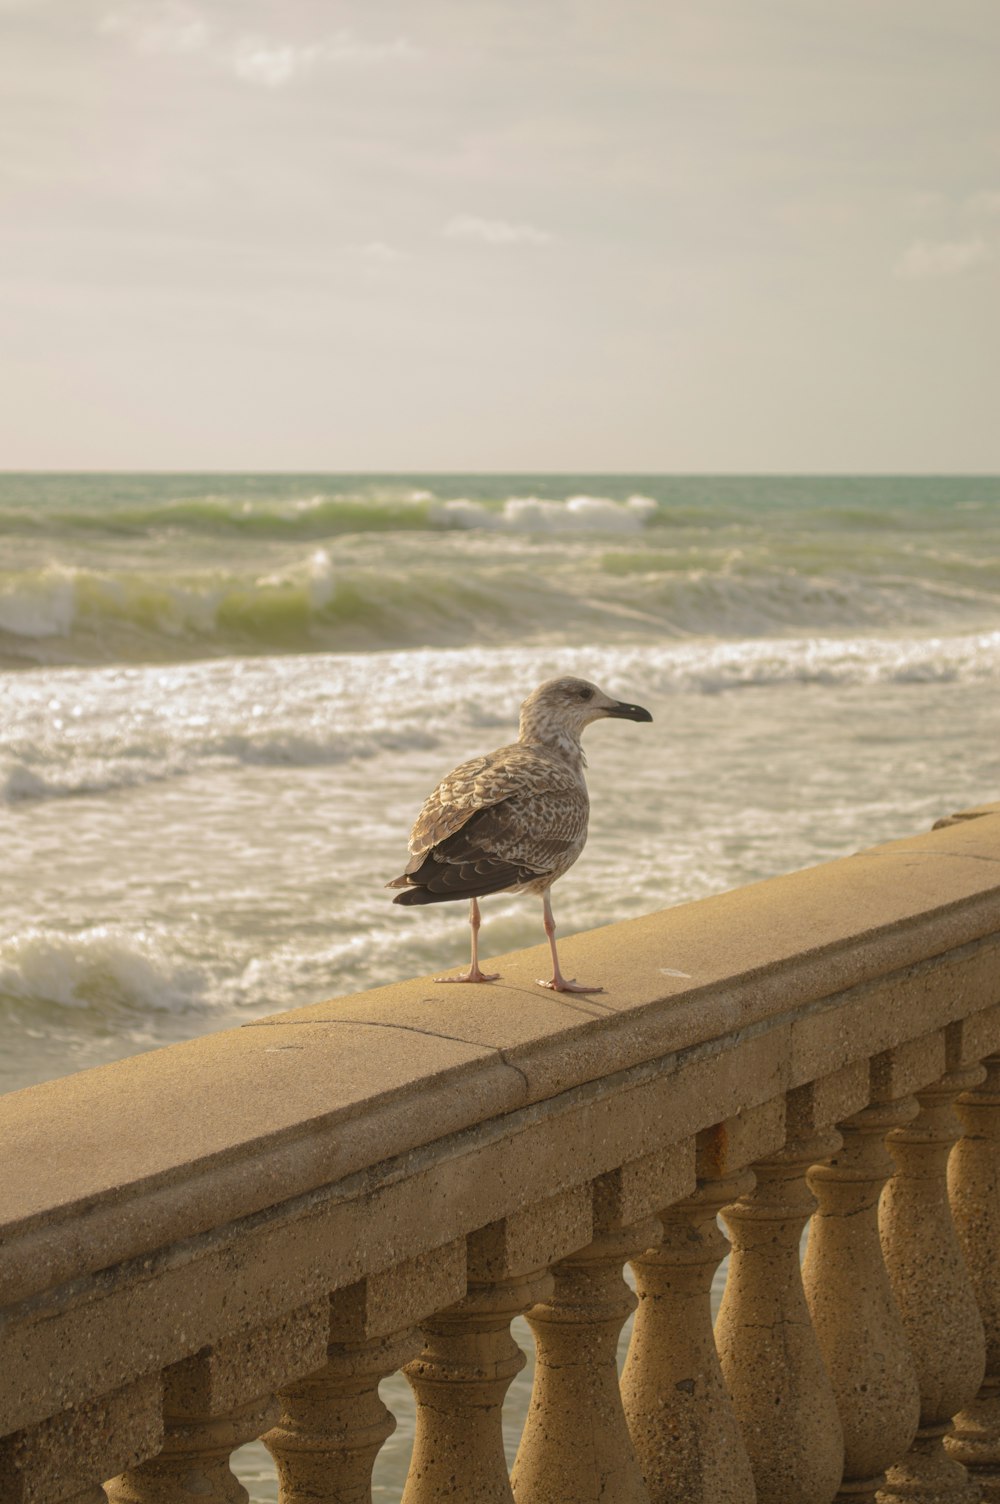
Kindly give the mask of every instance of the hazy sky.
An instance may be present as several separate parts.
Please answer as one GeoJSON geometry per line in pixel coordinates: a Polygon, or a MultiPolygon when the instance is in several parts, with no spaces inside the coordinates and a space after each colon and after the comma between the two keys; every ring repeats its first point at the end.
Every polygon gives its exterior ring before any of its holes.
{"type": "Polygon", "coordinates": [[[1000,471],[1000,6],[992,0],[448,0],[311,3],[306,0],[0,0],[0,283],[0,468],[1000,471]]]}

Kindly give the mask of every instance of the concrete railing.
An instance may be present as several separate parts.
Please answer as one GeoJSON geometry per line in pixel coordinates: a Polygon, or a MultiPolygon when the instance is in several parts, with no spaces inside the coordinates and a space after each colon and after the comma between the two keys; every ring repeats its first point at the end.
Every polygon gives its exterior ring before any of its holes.
{"type": "Polygon", "coordinates": [[[607,985],[604,997],[559,997],[536,988],[537,952],[503,958],[500,984],[445,989],[414,981],[288,1013],[0,1098],[0,1500],[5,1504],[220,1504],[246,1497],[230,1471],[230,1452],[260,1436],[275,1457],[284,1504],[357,1504],[369,1498],[372,1463],[394,1423],[377,1396],[378,1381],[402,1367],[416,1395],[416,1434],[404,1503],[594,1504],[824,1504],[839,1499],[1000,1500],[1000,805],[991,805],[914,839],[567,940],[575,968],[607,985]],[[538,1345],[531,1407],[511,1479],[503,1455],[500,1408],[523,1359],[509,1329],[526,1311],[538,1345]],[[708,1287],[729,1246],[715,1224],[720,1209],[733,1242],[727,1288],[713,1335],[708,1287]],[[621,1382],[615,1344],[634,1299],[621,1274],[632,1262],[639,1307],[621,1382]],[[811,1217],[808,1253],[800,1270],[799,1236],[811,1217]]]}

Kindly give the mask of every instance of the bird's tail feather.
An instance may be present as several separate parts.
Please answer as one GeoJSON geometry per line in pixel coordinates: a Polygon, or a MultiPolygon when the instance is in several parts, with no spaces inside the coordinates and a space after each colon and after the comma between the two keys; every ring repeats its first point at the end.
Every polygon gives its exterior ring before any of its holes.
{"type": "Polygon", "coordinates": [[[394,903],[406,906],[422,905],[488,896],[512,888],[509,876],[505,874],[486,875],[479,883],[464,884],[459,888],[443,889],[412,885],[408,886],[393,898],[394,903]]]}

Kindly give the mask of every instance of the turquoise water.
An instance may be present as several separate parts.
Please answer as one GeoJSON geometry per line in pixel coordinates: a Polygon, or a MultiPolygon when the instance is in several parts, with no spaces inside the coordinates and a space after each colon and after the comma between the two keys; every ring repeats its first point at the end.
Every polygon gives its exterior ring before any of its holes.
{"type": "Polygon", "coordinates": [[[636,476],[412,476],[407,477],[239,476],[0,476],[0,663],[169,662],[207,656],[522,642],[622,641],[721,635],[729,640],[773,634],[967,626],[995,622],[1000,586],[1000,484],[994,479],[671,478],[636,476]]]}
{"type": "MultiPolygon", "coordinates": [[[[395,909],[382,885],[402,869],[409,826],[426,792],[455,762],[511,739],[521,698],[546,676],[574,671],[653,711],[652,726],[605,721],[586,733],[593,818],[586,852],[553,892],[566,961],[572,966],[572,932],[684,901],[928,828],[939,815],[1000,795],[1000,479],[588,476],[117,476],[0,476],[0,1090],[7,1090],[292,1006],[464,962],[469,936],[462,907],[395,909]]],[[[543,941],[537,902],[500,894],[484,902],[483,956],[543,941]]],[[[401,1427],[378,1461],[376,1498],[398,1498],[413,1426],[408,1388],[397,1375],[384,1389],[401,1427]]],[[[258,1445],[237,1459],[255,1504],[276,1499],[271,1461],[258,1445]]],[[[511,1449],[527,1404],[527,1373],[512,1386],[507,1419],[511,1449]]]]}

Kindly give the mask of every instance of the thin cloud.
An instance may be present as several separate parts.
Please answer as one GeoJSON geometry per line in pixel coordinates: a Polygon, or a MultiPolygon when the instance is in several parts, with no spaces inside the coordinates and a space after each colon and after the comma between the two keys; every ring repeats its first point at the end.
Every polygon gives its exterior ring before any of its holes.
{"type": "Polygon", "coordinates": [[[197,52],[205,48],[211,39],[211,28],[199,11],[179,0],[162,0],[162,3],[128,5],[107,13],[99,22],[98,30],[105,35],[120,37],[136,51],[145,54],[180,54],[197,52]]]}
{"type": "Polygon", "coordinates": [[[948,199],[941,191],[928,189],[913,192],[907,195],[904,201],[905,208],[911,213],[918,216],[925,216],[940,213],[948,204],[948,199]]]}
{"type": "Polygon", "coordinates": [[[152,3],[129,3],[107,13],[98,24],[99,33],[118,38],[139,54],[189,54],[208,50],[216,63],[235,73],[244,82],[276,90],[319,65],[361,67],[420,56],[417,48],[401,35],[387,41],[369,41],[346,29],[308,43],[283,42],[252,34],[234,37],[218,34],[198,9],[182,0],[156,0],[152,3]]]}
{"type": "Polygon", "coordinates": [[[894,268],[895,275],[905,280],[918,281],[947,279],[959,276],[990,259],[990,251],[985,242],[979,237],[965,241],[939,242],[915,241],[907,249],[894,268]]]}
{"type": "Polygon", "coordinates": [[[993,217],[1000,216],[1000,191],[994,190],[983,190],[970,196],[966,202],[965,207],[968,212],[974,215],[986,217],[993,217]]]}
{"type": "Polygon", "coordinates": [[[317,42],[306,44],[279,44],[255,37],[245,37],[235,45],[231,57],[232,70],[245,82],[270,88],[280,88],[295,77],[321,64],[355,66],[364,66],[417,56],[417,49],[402,36],[387,42],[369,42],[345,30],[317,42]]]}
{"type": "Polygon", "coordinates": [[[406,259],[406,253],[382,241],[375,241],[364,244],[350,246],[346,249],[365,264],[372,267],[385,267],[396,264],[406,259]]]}
{"type": "Polygon", "coordinates": [[[495,245],[531,244],[540,245],[549,243],[553,238],[550,232],[528,224],[519,224],[497,219],[488,219],[471,215],[459,215],[452,218],[444,227],[442,233],[447,238],[485,243],[495,245]]]}
{"type": "Polygon", "coordinates": [[[370,42],[359,38],[349,31],[344,30],[329,38],[322,45],[322,58],[331,63],[375,64],[396,59],[410,59],[419,56],[419,49],[402,36],[398,36],[390,41],[382,42],[370,42]]]}
{"type": "Polygon", "coordinates": [[[232,67],[237,76],[246,82],[270,88],[277,88],[289,82],[295,75],[312,66],[319,52],[316,46],[275,45],[253,39],[245,39],[235,47],[232,59],[232,67]]]}

